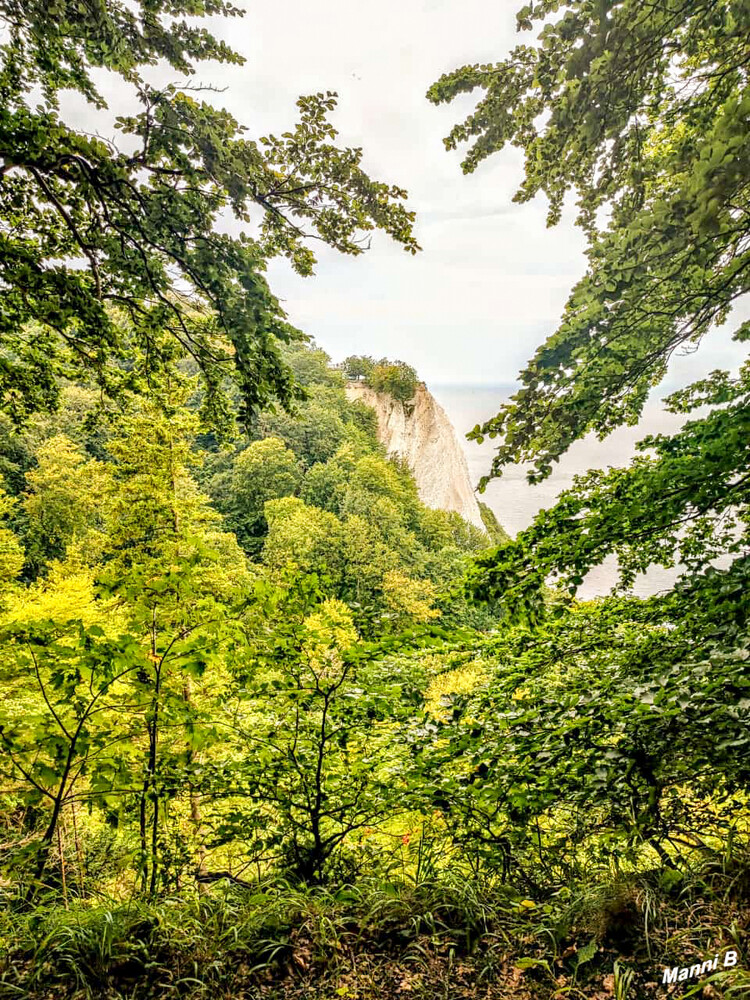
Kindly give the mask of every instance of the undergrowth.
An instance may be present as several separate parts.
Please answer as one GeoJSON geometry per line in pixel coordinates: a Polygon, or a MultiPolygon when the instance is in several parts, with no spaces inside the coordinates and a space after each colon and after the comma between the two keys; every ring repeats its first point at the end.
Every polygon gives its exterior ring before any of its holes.
{"type": "Polygon", "coordinates": [[[494,878],[468,880],[458,875],[409,886],[371,882],[331,889],[304,889],[282,882],[241,889],[227,885],[187,898],[165,898],[155,902],[73,903],[67,911],[52,899],[27,913],[8,899],[1,918],[0,997],[36,1000],[145,1000],[179,997],[243,1000],[253,998],[421,998],[497,998],[610,997],[627,1000],[672,994],[735,998],[750,997],[750,981],[744,961],[750,917],[750,869],[737,865],[730,871],[717,867],[678,877],[656,871],[557,889],[532,900],[494,878]],[[731,947],[741,955],[738,968],[675,988],[660,985],[664,966],[685,965],[731,947]]]}

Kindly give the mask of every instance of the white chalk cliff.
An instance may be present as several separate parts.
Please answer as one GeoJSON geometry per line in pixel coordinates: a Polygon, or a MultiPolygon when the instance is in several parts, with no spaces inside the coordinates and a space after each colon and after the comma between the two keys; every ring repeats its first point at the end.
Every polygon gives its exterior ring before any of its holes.
{"type": "Polygon", "coordinates": [[[352,400],[359,400],[374,410],[377,416],[379,438],[389,457],[401,457],[413,472],[421,499],[429,507],[458,512],[467,521],[484,530],[484,526],[477,501],[471,485],[466,459],[455,431],[446,413],[423,384],[419,385],[413,399],[404,404],[388,395],[376,392],[361,382],[352,381],[347,384],[347,397],[352,400]]]}

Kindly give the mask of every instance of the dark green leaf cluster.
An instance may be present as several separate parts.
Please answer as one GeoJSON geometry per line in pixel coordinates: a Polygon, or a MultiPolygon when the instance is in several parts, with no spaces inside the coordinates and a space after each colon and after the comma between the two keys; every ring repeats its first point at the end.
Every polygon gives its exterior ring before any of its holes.
{"type": "MultiPolygon", "coordinates": [[[[539,629],[514,628],[487,645],[483,654],[496,664],[485,685],[472,695],[450,699],[450,711],[435,728],[426,756],[434,800],[454,818],[456,840],[466,843],[477,840],[488,858],[504,852],[506,863],[523,877],[526,864],[542,869],[546,881],[570,878],[585,858],[632,864],[648,846],[667,866],[683,865],[696,845],[705,849],[711,838],[723,839],[743,814],[743,802],[750,779],[750,690],[746,667],[750,651],[745,626],[718,615],[705,593],[692,595],[689,614],[678,625],[677,607],[626,600],[560,607],[560,614],[539,629]]],[[[746,567],[736,586],[748,586],[746,567]]]]}

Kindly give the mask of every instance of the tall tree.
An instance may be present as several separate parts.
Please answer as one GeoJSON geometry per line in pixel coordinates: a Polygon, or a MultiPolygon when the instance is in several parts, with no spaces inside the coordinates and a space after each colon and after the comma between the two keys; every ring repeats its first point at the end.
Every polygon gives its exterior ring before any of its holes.
{"type": "MultiPolygon", "coordinates": [[[[549,224],[558,222],[566,195],[575,192],[580,210],[578,220],[589,238],[588,271],[572,292],[560,324],[521,372],[522,387],[500,413],[472,432],[475,438],[502,436],[491,474],[499,476],[507,463],[530,462],[529,480],[542,480],[571,443],[592,429],[603,436],[620,424],[636,422],[649,392],[661,380],[676,349],[695,346],[750,289],[750,93],[748,85],[750,7],[746,0],[647,3],[642,0],[534,0],[518,13],[519,31],[541,25],[538,45],[518,45],[500,64],[465,66],[436,81],[427,95],[437,104],[478,88],[485,92],[475,111],[446,138],[448,149],[471,140],[462,168],[471,173],[487,157],[511,143],[526,151],[525,178],[514,200],[524,202],[543,191],[550,201],[549,224]]],[[[720,372],[668,400],[671,410],[687,413],[702,404],[730,407],[693,421],[673,439],[659,436],[648,442],[657,454],[640,456],[629,472],[587,477],[507,553],[485,560],[480,590],[538,596],[546,573],[558,568],[574,591],[587,571],[613,549],[624,558],[624,582],[654,561],[669,565],[678,557],[687,558],[693,573],[723,551],[741,555],[732,572],[742,573],[748,546],[746,522],[750,461],[746,432],[750,392],[746,370],[737,380],[720,372]]],[[[750,326],[738,322],[734,339],[747,340],[750,326]]]]}
{"type": "Polygon", "coordinates": [[[293,452],[284,446],[284,442],[273,436],[251,443],[235,460],[231,472],[222,474],[214,485],[224,493],[217,496],[218,505],[226,517],[228,526],[235,532],[240,543],[248,552],[257,553],[262,545],[262,539],[268,528],[263,509],[267,500],[294,495],[299,485],[303,473],[293,452]]]}
{"type": "Polygon", "coordinates": [[[115,461],[114,494],[108,512],[108,559],[100,574],[101,586],[118,600],[129,631],[146,651],[145,664],[138,673],[133,696],[143,716],[142,755],[132,779],[139,789],[137,806],[140,843],[140,872],[143,888],[152,894],[169,878],[164,861],[167,803],[187,788],[191,795],[190,812],[197,817],[193,778],[199,712],[195,697],[203,676],[211,672],[215,691],[220,690],[220,655],[231,641],[232,608],[242,604],[250,583],[245,560],[234,536],[220,530],[220,519],[189,474],[188,463],[195,416],[183,409],[187,386],[167,386],[160,408],[153,404],[123,422],[122,433],[108,443],[115,461]]]}
{"type": "Polygon", "coordinates": [[[93,564],[101,553],[103,542],[103,510],[108,482],[107,471],[103,463],[85,457],[81,449],[66,436],[60,434],[51,438],[36,450],[37,466],[26,474],[27,492],[23,504],[27,521],[26,533],[27,561],[34,572],[39,571],[51,560],[64,558],[71,546],[77,546],[80,555],[93,564]]]}
{"type": "Polygon", "coordinates": [[[141,69],[163,60],[178,74],[189,74],[203,59],[241,64],[242,57],[188,18],[207,15],[238,16],[242,11],[223,0],[197,4],[187,0],[96,4],[80,0],[22,3],[0,0],[0,255],[0,406],[19,422],[36,410],[55,407],[60,374],[93,373],[100,386],[111,393],[139,386],[139,376],[157,368],[177,349],[194,357],[206,381],[205,412],[215,424],[226,420],[228,403],[221,386],[228,374],[238,382],[247,411],[275,397],[288,404],[297,394],[289,368],[281,360],[277,344],[294,336],[262,273],[269,258],[284,253],[299,273],[310,274],[315,261],[306,237],[318,238],[344,253],[361,253],[369,231],[380,227],[411,252],[417,251],[403,189],[371,180],[361,168],[362,149],[337,147],[329,118],[337,95],[321,93],[299,99],[299,124],[282,135],[250,139],[233,116],[173,84],[158,90],[145,82],[141,69]],[[124,149],[72,127],[60,115],[58,96],[64,90],[76,92],[97,109],[107,107],[94,79],[100,69],[116,74],[130,85],[141,110],[116,120],[124,149]],[[231,237],[217,231],[217,218],[228,211],[243,225],[258,223],[258,235],[231,237]]]}

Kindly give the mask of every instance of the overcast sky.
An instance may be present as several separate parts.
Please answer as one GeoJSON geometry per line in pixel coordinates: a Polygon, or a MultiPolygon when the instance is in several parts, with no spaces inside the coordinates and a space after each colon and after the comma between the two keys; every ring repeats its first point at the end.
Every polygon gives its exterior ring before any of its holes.
{"type": "MultiPolygon", "coordinates": [[[[514,13],[521,0],[380,0],[376,3],[354,3],[349,0],[258,0],[251,6],[238,0],[248,11],[243,19],[213,19],[211,29],[247,58],[243,67],[202,64],[194,81],[227,88],[212,100],[227,107],[255,138],[270,131],[282,132],[296,121],[298,95],[334,89],[340,96],[334,119],[341,144],[364,147],[364,167],[373,177],[406,187],[417,215],[417,237],[424,250],[415,259],[379,233],[368,253],[353,259],[322,249],[315,277],[299,278],[284,261],[273,262],[268,275],[292,322],[314,336],[336,361],[353,352],[400,358],[414,365],[428,383],[510,383],[536,346],[554,329],[570,288],[584,272],[583,239],[572,223],[572,210],[554,230],[545,228],[546,200],[520,206],[511,202],[523,171],[518,150],[504,150],[467,177],[460,172],[460,153],[446,153],[441,139],[475,102],[469,94],[449,106],[434,107],[425,98],[426,89],[442,74],[465,63],[501,60],[516,41],[514,13]]],[[[709,370],[738,356],[721,334],[712,345],[709,370]]]]}
{"type": "Polygon", "coordinates": [[[521,176],[521,158],[516,150],[492,159],[473,176],[462,175],[459,154],[446,152],[441,140],[473,99],[438,109],[425,100],[425,91],[441,74],[467,62],[497,60],[507,53],[515,39],[515,3],[484,0],[382,0],[370,4],[328,0],[314,5],[295,0],[281,4],[261,0],[223,36],[248,57],[243,68],[221,68],[219,74],[226,85],[225,104],[253,129],[281,129],[294,118],[297,95],[329,89],[339,92],[339,106],[334,118],[342,143],[364,147],[364,168],[373,176],[405,187],[417,216],[417,237],[424,250],[415,259],[379,233],[368,253],[356,259],[325,251],[314,279],[299,279],[281,262],[272,267],[273,288],[282,297],[291,320],[316,338],[337,360],[352,352],[384,355],[409,361],[428,382],[510,382],[532,349],[554,325],[571,285],[584,271],[583,242],[568,220],[554,231],[544,229],[545,203],[517,206],[510,201],[521,176]]]}

